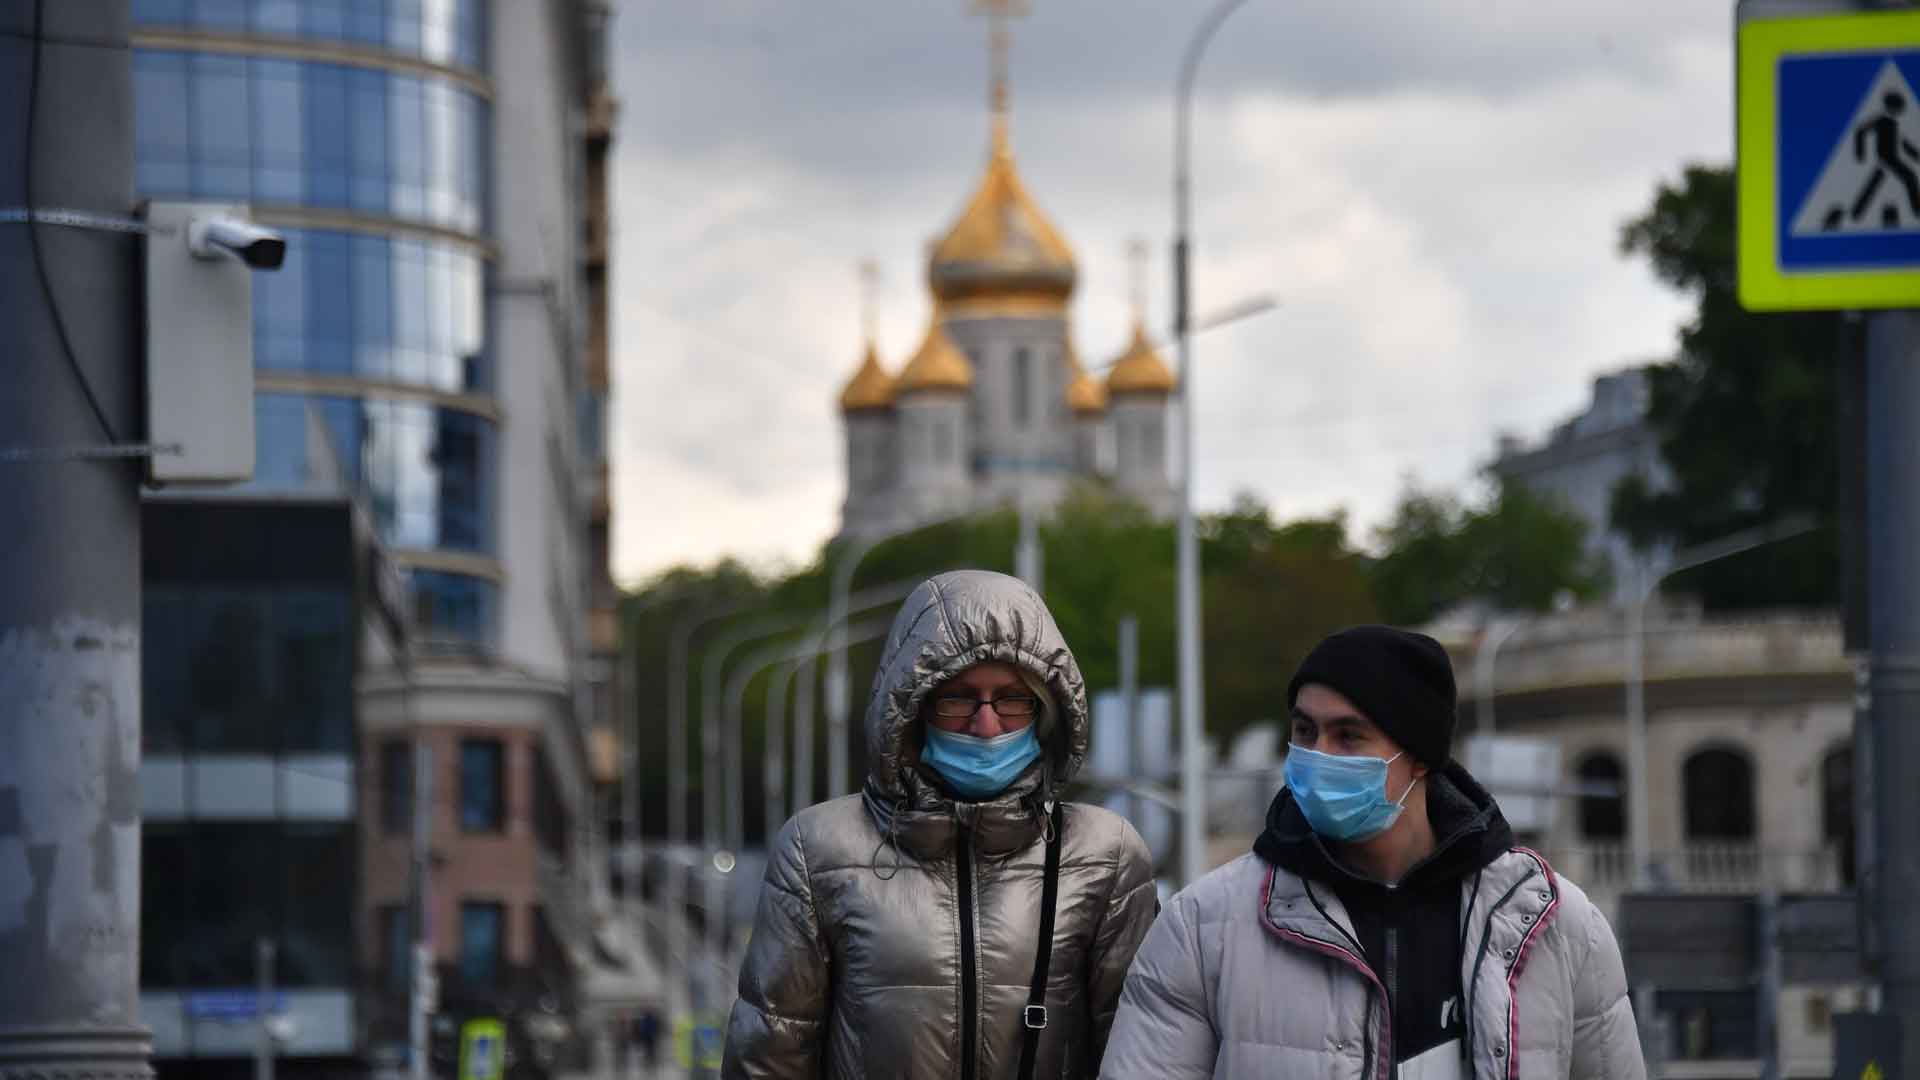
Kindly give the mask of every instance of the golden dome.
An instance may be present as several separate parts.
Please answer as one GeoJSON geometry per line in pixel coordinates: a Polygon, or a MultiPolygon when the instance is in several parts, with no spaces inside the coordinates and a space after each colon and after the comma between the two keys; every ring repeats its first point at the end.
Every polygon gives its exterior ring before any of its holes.
{"type": "Polygon", "coordinates": [[[1067,405],[1075,413],[1100,413],[1105,411],[1108,403],[1106,387],[1102,382],[1089,374],[1082,366],[1070,341],[1066,344],[1065,358],[1069,368],[1070,376],[1065,396],[1067,405]]]}
{"type": "Polygon", "coordinates": [[[885,409],[893,405],[895,393],[895,380],[885,372],[880,363],[876,347],[869,340],[861,365],[846,385],[840,397],[840,407],[845,412],[885,409]]]}
{"type": "Polygon", "coordinates": [[[900,375],[895,385],[896,396],[919,391],[947,390],[964,392],[971,388],[974,378],[972,364],[946,333],[942,325],[942,315],[937,310],[932,319],[925,340],[900,375]]]}
{"type": "Polygon", "coordinates": [[[929,283],[940,300],[964,304],[970,301],[1014,300],[1026,309],[1057,311],[1073,291],[1077,274],[1071,249],[1025,189],[1003,135],[996,131],[995,144],[986,173],[957,221],[935,246],[929,261],[929,283]]]}
{"type": "Polygon", "coordinates": [[[1128,348],[1115,363],[1107,378],[1107,390],[1110,395],[1141,394],[1170,395],[1177,387],[1174,375],[1147,338],[1144,326],[1136,320],[1133,339],[1128,348]]]}

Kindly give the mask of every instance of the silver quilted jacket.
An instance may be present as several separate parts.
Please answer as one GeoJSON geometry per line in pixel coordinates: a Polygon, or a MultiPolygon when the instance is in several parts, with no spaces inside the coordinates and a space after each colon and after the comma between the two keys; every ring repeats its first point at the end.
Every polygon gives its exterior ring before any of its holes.
{"type": "MultiPolygon", "coordinates": [[[[1134,960],[1101,1076],[1118,1079],[1191,1080],[1206,1077],[1336,1080],[1391,1080],[1391,1024],[1376,977],[1348,946],[1354,929],[1332,889],[1307,890],[1301,879],[1249,853],[1221,867],[1173,898],[1134,960]]],[[[1581,890],[1532,852],[1516,847],[1464,884],[1462,972],[1470,1061],[1461,1074],[1479,1080],[1644,1080],[1645,1072],[1618,947],[1604,917],[1581,890]]]]}
{"type": "MultiPolygon", "coordinates": [[[[723,1077],[838,1077],[995,1078],[1015,1076],[1036,952],[1048,802],[1086,758],[1089,722],[1082,676],[1050,613],[1030,587],[1003,575],[963,570],[926,581],[905,601],[889,636],[866,717],[870,772],[863,792],[810,807],[790,820],[773,843],[756,921],[728,1026],[723,1077]],[[1044,678],[1061,713],[1047,722],[1044,754],[1005,793],[985,803],[963,803],[944,793],[919,764],[921,700],[937,685],[975,663],[990,660],[1015,663],[1044,678]]],[[[1056,921],[1035,1077],[1096,1076],[1128,964],[1154,918],[1156,902],[1148,851],[1130,824],[1102,808],[1066,803],[1056,921]]]]}

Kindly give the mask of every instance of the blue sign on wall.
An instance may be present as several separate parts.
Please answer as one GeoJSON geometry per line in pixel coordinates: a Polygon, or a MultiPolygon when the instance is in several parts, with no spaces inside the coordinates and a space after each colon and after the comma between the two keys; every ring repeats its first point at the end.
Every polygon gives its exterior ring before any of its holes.
{"type": "MultiPolygon", "coordinates": [[[[185,996],[185,1009],[188,1016],[196,1020],[244,1020],[256,1018],[260,1012],[260,994],[251,990],[192,991],[185,996]]],[[[275,993],[269,998],[267,1011],[271,1014],[285,1013],[288,1008],[285,993],[275,993]]]]}

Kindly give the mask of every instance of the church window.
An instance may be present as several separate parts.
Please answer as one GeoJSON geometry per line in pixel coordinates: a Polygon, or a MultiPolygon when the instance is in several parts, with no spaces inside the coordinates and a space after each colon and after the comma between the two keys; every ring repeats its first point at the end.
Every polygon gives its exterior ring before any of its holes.
{"type": "Polygon", "coordinates": [[[941,420],[934,427],[934,443],[933,458],[935,463],[944,464],[954,455],[951,421],[941,420]]]}
{"type": "Polygon", "coordinates": [[[1023,347],[1015,349],[1013,356],[1012,393],[1014,426],[1019,429],[1029,426],[1031,415],[1031,359],[1029,349],[1023,347]]]}

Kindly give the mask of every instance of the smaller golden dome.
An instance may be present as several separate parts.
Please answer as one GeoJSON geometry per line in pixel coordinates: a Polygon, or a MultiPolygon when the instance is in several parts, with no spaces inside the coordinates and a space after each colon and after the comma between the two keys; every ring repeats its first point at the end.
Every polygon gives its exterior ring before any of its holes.
{"type": "Polygon", "coordinates": [[[936,311],[931,321],[925,340],[900,375],[895,388],[896,396],[914,392],[942,390],[964,392],[970,389],[974,380],[972,364],[943,329],[941,313],[936,311]]]}
{"type": "Polygon", "coordinates": [[[1142,394],[1169,395],[1175,391],[1177,384],[1175,377],[1148,339],[1143,325],[1136,320],[1132,343],[1115,363],[1107,378],[1107,392],[1112,395],[1142,394]]]}
{"type": "Polygon", "coordinates": [[[1107,409],[1107,393],[1104,383],[1090,375],[1082,366],[1076,351],[1069,340],[1064,353],[1070,375],[1065,397],[1067,405],[1075,414],[1102,413],[1107,409]]]}
{"type": "Polygon", "coordinates": [[[880,363],[876,346],[869,340],[861,365],[846,385],[840,397],[840,408],[845,412],[886,409],[893,406],[895,393],[895,380],[885,372],[880,363]]]}

